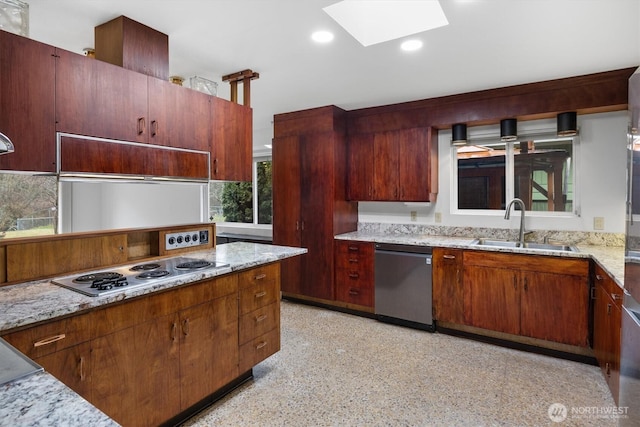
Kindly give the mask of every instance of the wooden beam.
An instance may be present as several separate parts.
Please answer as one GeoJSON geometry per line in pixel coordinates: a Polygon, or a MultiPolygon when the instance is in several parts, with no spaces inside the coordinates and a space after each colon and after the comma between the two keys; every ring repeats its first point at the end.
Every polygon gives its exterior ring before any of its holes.
{"type": "Polygon", "coordinates": [[[222,79],[224,81],[228,81],[231,85],[231,102],[238,103],[237,90],[237,86],[238,82],[243,82],[243,105],[250,106],[250,82],[251,80],[259,78],[259,73],[253,71],[249,69],[245,70],[223,76],[222,79]]]}

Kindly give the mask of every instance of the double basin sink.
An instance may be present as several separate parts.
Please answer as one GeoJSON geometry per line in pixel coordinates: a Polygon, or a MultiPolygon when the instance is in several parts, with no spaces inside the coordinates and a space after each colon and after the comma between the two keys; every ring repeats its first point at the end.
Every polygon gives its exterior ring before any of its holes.
{"type": "Polygon", "coordinates": [[[535,250],[569,252],[578,252],[578,250],[575,246],[560,244],[526,242],[523,244],[519,244],[521,242],[492,239],[480,238],[471,242],[471,245],[495,247],[531,249],[535,250]]]}

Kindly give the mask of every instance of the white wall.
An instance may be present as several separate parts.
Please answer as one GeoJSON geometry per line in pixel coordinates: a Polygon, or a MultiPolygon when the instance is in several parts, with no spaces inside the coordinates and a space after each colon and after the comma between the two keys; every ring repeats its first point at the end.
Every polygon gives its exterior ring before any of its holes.
{"type": "Polygon", "coordinates": [[[208,221],[208,188],[207,184],[189,183],[143,183],[84,181],[75,181],[60,182],[59,203],[60,232],[71,232],[157,226],[204,222],[208,221]]]}
{"type": "MultiPolygon", "coordinates": [[[[542,213],[527,212],[526,229],[533,230],[593,231],[593,217],[604,217],[605,232],[616,233],[625,233],[624,217],[626,166],[626,135],[628,123],[628,112],[617,112],[586,115],[579,115],[580,147],[576,155],[577,181],[580,210],[580,216],[557,217],[542,213]]],[[[453,187],[451,134],[449,130],[441,130],[439,134],[439,191],[437,201],[428,206],[408,206],[402,203],[388,202],[359,202],[359,222],[369,222],[423,224],[464,227],[511,228],[518,225],[519,215],[512,215],[510,222],[503,219],[504,211],[497,211],[489,213],[456,213],[451,203],[450,195],[453,187]],[[411,222],[410,211],[417,211],[417,222],[411,222]],[[441,222],[435,223],[436,212],[441,215],[441,222]]],[[[518,128],[520,133],[541,128],[555,128],[555,120],[540,120],[533,122],[518,122],[518,128]]],[[[472,139],[474,129],[470,128],[469,132],[472,139]]],[[[494,133],[500,133],[497,124],[494,133]]],[[[486,126],[480,131],[486,131],[486,126]]]]}

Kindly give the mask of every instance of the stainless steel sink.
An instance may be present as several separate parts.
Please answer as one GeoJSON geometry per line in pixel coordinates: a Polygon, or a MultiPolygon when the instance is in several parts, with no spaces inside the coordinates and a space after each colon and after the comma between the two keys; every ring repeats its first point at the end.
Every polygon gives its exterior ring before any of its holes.
{"type": "Polygon", "coordinates": [[[519,242],[493,239],[480,238],[471,242],[471,245],[486,246],[497,247],[530,249],[552,251],[577,252],[579,251],[575,246],[559,244],[540,243],[530,242],[525,242],[523,247],[519,242]]]}

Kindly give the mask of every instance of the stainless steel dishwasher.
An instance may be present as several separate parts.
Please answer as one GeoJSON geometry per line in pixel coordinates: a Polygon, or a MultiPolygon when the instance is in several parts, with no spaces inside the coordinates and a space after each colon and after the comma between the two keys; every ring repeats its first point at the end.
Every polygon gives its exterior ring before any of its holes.
{"type": "Polygon", "coordinates": [[[375,313],[378,320],[431,331],[434,331],[432,312],[432,247],[377,243],[375,247],[375,313]]]}

